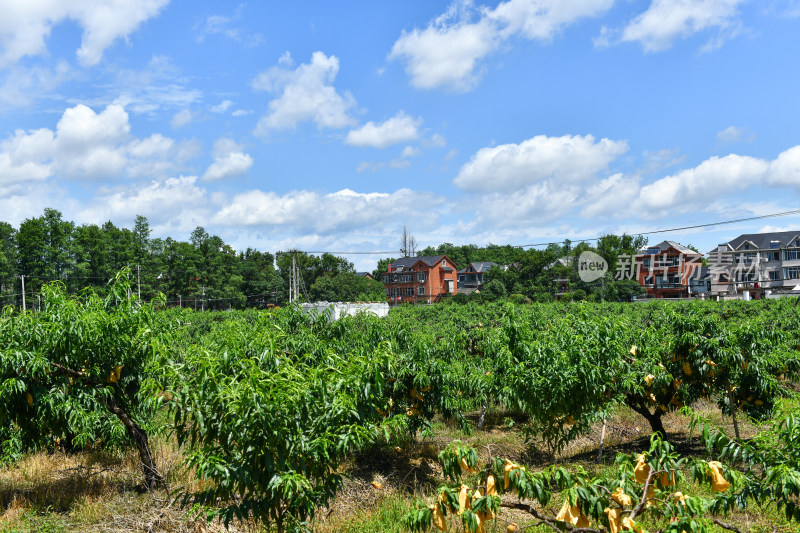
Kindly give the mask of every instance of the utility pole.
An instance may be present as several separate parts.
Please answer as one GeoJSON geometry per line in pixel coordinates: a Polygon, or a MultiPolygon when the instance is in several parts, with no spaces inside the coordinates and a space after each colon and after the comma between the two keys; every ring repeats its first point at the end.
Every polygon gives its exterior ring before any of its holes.
{"type": "Polygon", "coordinates": [[[25,292],[25,288],[24,275],[21,275],[22,291],[22,303],[23,313],[26,309],[25,292]]]}
{"type": "Polygon", "coordinates": [[[182,298],[180,294],[178,295],[179,297],[179,307],[182,307],[182,298]]]}
{"type": "Polygon", "coordinates": [[[141,295],[140,276],[140,266],[137,262],[137,294],[139,299],[141,299],[141,295]]]}
{"type": "Polygon", "coordinates": [[[297,266],[296,259],[296,255],[294,252],[292,255],[292,267],[290,273],[290,287],[289,302],[293,303],[297,301],[299,297],[299,270],[297,266]]]}
{"type": "Polygon", "coordinates": [[[201,307],[201,311],[204,311],[205,292],[205,286],[202,286],[202,292],[201,307]]]}

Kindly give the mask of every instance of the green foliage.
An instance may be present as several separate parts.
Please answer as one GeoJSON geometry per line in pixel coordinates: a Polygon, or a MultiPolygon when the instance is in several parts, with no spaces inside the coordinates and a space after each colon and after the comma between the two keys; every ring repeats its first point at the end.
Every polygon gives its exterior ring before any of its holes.
{"type": "MultiPolygon", "coordinates": [[[[724,415],[770,416],[788,381],[800,377],[798,309],[786,301],[621,304],[574,302],[519,306],[505,301],[394,308],[388,317],[360,316],[329,322],[291,307],[273,310],[199,314],[187,309],[159,310],[130,294],[131,273],[126,270],[102,297],[91,291],[72,298],[60,283],[45,286],[42,313],[15,313],[9,308],[0,320],[0,436],[6,460],[28,449],[70,446],[120,446],[157,428],[153,422],[156,409],[166,408],[189,467],[204,481],[196,492],[184,490],[180,501],[224,522],[248,515],[287,529],[305,524],[341,487],[340,465],[349,452],[382,443],[431,434],[434,415],[451,419],[470,429],[465,413],[495,404],[523,416],[517,426],[553,454],[623,403],[641,412],[658,432],[662,415],[704,396],[716,402],[724,415]]],[[[613,473],[597,479],[580,470],[549,469],[538,473],[497,457],[481,465],[476,450],[455,442],[439,455],[448,484],[440,488],[441,501],[417,508],[409,527],[421,529],[438,515],[456,512],[466,530],[478,531],[496,509],[494,495],[484,493],[490,472],[499,491],[547,505],[559,491],[596,524],[606,520],[603,510],[612,504],[602,486],[640,499],[647,489],[631,479],[639,457],[620,458],[613,473]],[[470,509],[459,503],[464,483],[469,487],[470,509]]],[[[727,496],[759,493],[762,502],[779,501],[794,517],[798,474],[786,465],[798,464],[796,419],[746,445],[719,437],[714,448],[727,462],[753,460],[752,474],[721,470],[735,488],[713,500],[720,513],[744,504],[727,496]]],[[[659,498],[668,502],[648,514],[675,517],[685,530],[706,528],[707,500],[688,500],[671,509],[668,484],[659,476],[653,480],[659,498]]],[[[655,437],[644,458],[654,472],[680,470],[684,465],[664,439],[655,437]]],[[[170,249],[214,249],[219,243],[198,229],[189,248],[166,245],[170,249]]],[[[712,471],[708,463],[692,463],[697,481],[705,484],[712,471]]],[[[248,253],[254,264],[269,259],[248,253]]]]}
{"type": "Polygon", "coordinates": [[[160,348],[157,338],[158,330],[164,326],[157,321],[154,305],[142,303],[130,294],[130,272],[122,271],[110,286],[106,298],[101,298],[88,291],[77,297],[69,296],[63,284],[53,282],[42,288],[42,308],[40,312],[15,314],[8,306],[0,320],[0,395],[4,400],[0,405],[0,419],[5,430],[2,434],[4,453],[15,453],[23,450],[50,449],[60,443],[69,448],[84,448],[100,445],[107,448],[119,446],[146,436],[146,430],[157,407],[157,399],[143,391],[143,386],[154,370],[160,348]]]}
{"type": "MultiPolygon", "coordinates": [[[[217,328],[204,345],[191,345],[180,364],[171,365],[162,385],[171,398],[169,405],[174,411],[176,434],[180,443],[188,447],[187,466],[194,468],[198,478],[214,481],[208,489],[195,493],[184,492],[182,503],[196,505],[210,516],[217,516],[227,524],[233,519],[249,516],[275,522],[281,528],[311,518],[317,508],[329,502],[342,483],[338,468],[346,453],[361,448],[375,439],[382,424],[377,408],[382,402],[387,385],[384,376],[392,360],[385,348],[368,355],[342,354],[327,350],[318,353],[290,350],[300,339],[288,339],[289,332],[274,325],[243,333],[234,323],[217,328]]],[[[403,421],[390,419],[385,424],[388,429],[403,421]]]]}
{"type": "Polygon", "coordinates": [[[386,295],[383,283],[349,272],[343,272],[335,275],[324,275],[317,278],[310,290],[311,299],[315,301],[327,301],[331,302],[346,301],[386,301],[386,295]]]}
{"type": "Polygon", "coordinates": [[[447,529],[446,516],[460,516],[466,532],[483,532],[499,510],[500,494],[517,496],[519,504],[509,502],[504,505],[530,514],[532,519],[555,530],[563,530],[576,525],[583,531],[599,532],[610,528],[613,519],[617,529],[642,530],[637,522],[642,516],[649,515],[649,520],[665,526],[659,531],[682,532],[708,532],[715,524],[730,527],[716,519],[735,510],[742,511],[752,504],[763,505],[774,503],[784,511],[788,521],[800,521],[797,499],[800,488],[797,458],[800,428],[796,414],[791,414],[779,421],[774,430],[766,433],[766,442],[738,443],[702,421],[704,438],[710,453],[719,453],[723,460],[744,462],[746,469],[742,472],[723,463],[692,459],[690,467],[692,483],[713,486],[712,496],[676,492],[677,485],[688,486],[684,474],[690,462],[677,454],[672,446],[654,433],[649,449],[639,454],[617,454],[614,467],[595,477],[589,476],[580,466],[570,470],[554,466],[538,472],[501,457],[493,457],[475,474],[458,469],[459,460],[476,451],[455,441],[438,455],[446,475],[453,483],[439,486],[437,501],[430,505],[420,502],[405,516],[404,525],[413,532],[428,530],[433,525],[442,530],[447,529]],[[547,509],[557,492],[564,504],[557,516],[547,509]],[[496,486],[496,492],[488,493],[490,486],[496,486]]]}

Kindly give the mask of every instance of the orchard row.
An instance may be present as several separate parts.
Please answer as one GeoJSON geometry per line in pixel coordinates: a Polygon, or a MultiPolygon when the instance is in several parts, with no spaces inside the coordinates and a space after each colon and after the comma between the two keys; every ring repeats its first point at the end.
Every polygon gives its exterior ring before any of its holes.
{"type": "Polygon", "coordinates": [[[59,447],[76,450],[92,446],[114,447],[134,444],[139,451],[146,486],[154,488],[164,482],[149,450],[148,437],[159,432],[172,432],[183,446],[186,464],[207,482],[203,491],[183,493],[183,501],[225,521],[250,515],[284,528],[307,519],[333,498],[342,483],[339,466],[348,454],[394,434],[429,432],[435,414],[468,424],[465,413],[485,410],[490,403],[529,416],[528,430],[555,452],[623,404],[646,417],[655,432],[663,432],[662,416],[702,398],[712,399],[727,416],[769,417],[777,397],[787,394],[785,384],[800,375],[800,314],[792,301],[690,303],[445,306],[399,308],[385,318],[362,316],[331,322],[319,315],[305,315],[296,308],[224,313],[199,313],[183,309],[163,310],[158,299],[146,304],[129,295],[129,274],[123,271],[102,298],[88,292],[73,298],[58,283],[43,287],[41,312],[19,314],[8,308],[0,319],[0,456],[9,462],[29,450],[59,447]]]}

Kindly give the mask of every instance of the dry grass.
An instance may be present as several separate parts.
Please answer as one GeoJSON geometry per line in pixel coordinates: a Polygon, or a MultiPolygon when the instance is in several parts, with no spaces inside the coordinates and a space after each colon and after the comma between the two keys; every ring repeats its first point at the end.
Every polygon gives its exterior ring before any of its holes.
{"type": "MultiPolygon", "coordinates": [[[[11,466],[0,469],[0,532],[67,532],[90,531],[114,533],[128,532],[177,533],[221,532],[226,530],[220,523],[208,523],[201,517],[196,519],[170,499],[169,492],[172,487],[181,486],[197,489],[203,488],[190,473],[181,468],[181,451],[172,441],[154,438],[150,448],[167,482],[167,489],[151,493],[141,490],[142,473],[136,452],[132,450],[119,455],[102,452],[87,452],[72,454],[60,452],[30,454],[11,466]]],[[[228,531],[249,532],[260,530],[254,523],[233,523],[228,531]]]]}
{"type": "MultiPolygon", "coordinates": [[[[167,492],[174,487],[203,488],[190,473],[181,468],[182,453],[172,440],[154,439],[151,445],[158,464],[168,483],[168,490],[152,493],[139,490],[142,476],[135,451],[116,455],[105,453],[41,453],[27,456],[12,466],[0,469],[0,533],[92,531],[114,533],[129,532],[168,533],[223,532],[222,524],[192,518],[186,510],[172,504],[167,492]]],[[[466,435],[456,426],[441,420],[434,421],[434,437],[381,445],[350,458],[342,468],[347,477],[344,487],[329,507],[319,511],[312,526],[318,533],[402,532],[402,518],[417,498],[428,499],[442,481],[442,472],[437,460],[438,451],[456,438],[475,446],[483,461],[494,455],[533,465],[552,464],[540,450],[541,442],[526,443],[520,431],[510,427],[508,413],[490,409],[485,430],[466,435]]],[[[590,433],[575,440],[554,459],[557,464],[581,464],[590,471],[599,472],[612,462],[617,452],[639,451],[649,446],[650,427],[642,417],[626,408],[621,408],[606,424],[604,464],[595,463],[602,424],[595,424],[590,433]]],[[[744,531],[763,532],[793,531],[773,508],[734,514],[730,519],[744,531]]],[[[689,419],[678,413],[664,416],[664,424],[670,438],[684,455],[699,455],[704,453],[696,435],[692,441],[688,433],[689,419]]],[[[530,517],[523,512],[504,509],[488,531],[504,531],[507,523],[530,524],[530,517]]],[[[722,417],[714,404],[702,403],[695,406],[703,415],[732,432],[732,420],[722,417]]],[[[265,529],[251,522],[232,523],[229,531],[253,533],[265,529]]],[[[759,428],[739,419],[742,436],[746,438],[755,434],[759,428]]],[[[562,499],[556,494],[549,506],[549,511],[556,512],[562,499]]],[[[452,531],[462,531],[461,524],[455,524],[452,531]]],[[[687,487],[683,490],[696,492],[697,488],[687,487]]]]}

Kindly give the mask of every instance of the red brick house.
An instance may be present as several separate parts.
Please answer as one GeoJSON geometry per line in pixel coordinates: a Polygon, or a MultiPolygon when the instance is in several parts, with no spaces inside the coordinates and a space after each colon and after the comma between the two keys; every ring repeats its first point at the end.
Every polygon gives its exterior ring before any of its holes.
{"type": "Polygon", "coordinates": [[[645,287],[648,296],[652,298],[687,298],[691,295],[689,289],[692,278],[699,277],[702,264],[702,254],[672,241],[664,241],[656,245],[648,247],[646,252],[636,256],[636,261],[638,272],[637,279],[639,284],[645,287]]]}
{"type": "Polygon", "coordinates": [[[406,303],[432,303],[440,301],[443,296],[457,294],[457,266],[445,255],[440,256],[426,256],[401,258],[390,264],[384,277],[384,282],[387,292],[388,300],[391,304],[406,303]]]}

